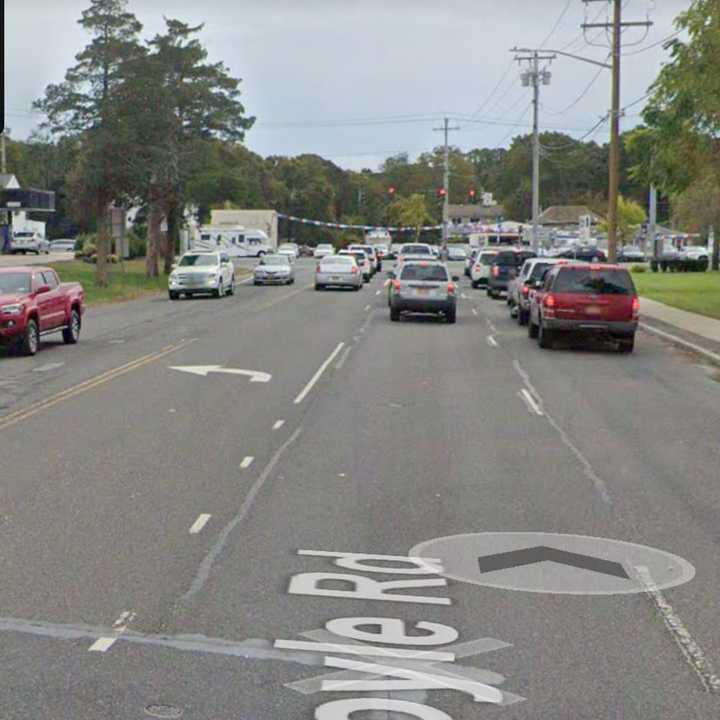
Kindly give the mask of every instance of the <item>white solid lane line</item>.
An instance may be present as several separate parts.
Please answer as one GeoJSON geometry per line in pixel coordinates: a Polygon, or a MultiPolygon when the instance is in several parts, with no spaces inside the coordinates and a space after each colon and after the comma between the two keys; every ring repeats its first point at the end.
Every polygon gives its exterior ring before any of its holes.
{"type": "Polygon", "coordinates": [[[528,406],[529,410],[539,416],[543,416],[544,414],[542,410],[533,396],[527,389],[523,388],[519,394],[528,406]]]}
{"type": "Polygon", "coordinates": [[[301,404],[318,381],[327,368],[333,361],[341,351],[345,345],[344,342],[340,342],[336,348],[320,367],[305,387],[295,399],[294,404],[301,404]]]}
{"type": "Polygon", "coordinates": [[[246,456],[242,461],[240,465],[241,470],[242,469],[246,469],[250,467],[254,461],[254,456],[246,456]]]}
{"type": "Polygon", "coordinates": [[[201,514],[196,520],[193,524],[189,530],[190,534],[198,534],[204,527],[211,518],[211,514],[201,514]]]}
{"type": "Polygon", "coordinates": [[[280,419],[276,421],[273,426],[273,430],[278,430],[283,427],[284,423],[285,425],[285,420],[280,419]]]}
{"type": "Polygon", "coordinates": [[[500,346],[492,335],[487,337],[487,341],[490,346],[496,348],[500,346]]]}

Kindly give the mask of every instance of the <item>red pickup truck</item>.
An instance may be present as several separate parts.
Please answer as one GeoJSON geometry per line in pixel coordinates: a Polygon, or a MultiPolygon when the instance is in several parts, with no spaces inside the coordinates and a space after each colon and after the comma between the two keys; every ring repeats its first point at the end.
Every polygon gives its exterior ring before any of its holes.
{"type": "Polygon", "coordinates": [[[75,344],[79,338],[84,310],[84,292],[80,283],[61,283],[55,271],[49,268],[35,266],[0,268],[0,344],[17,346],[22,354],[33,355],[38,351],[40,337],[53,332],[62,332],[64,343],[75,344]]]}

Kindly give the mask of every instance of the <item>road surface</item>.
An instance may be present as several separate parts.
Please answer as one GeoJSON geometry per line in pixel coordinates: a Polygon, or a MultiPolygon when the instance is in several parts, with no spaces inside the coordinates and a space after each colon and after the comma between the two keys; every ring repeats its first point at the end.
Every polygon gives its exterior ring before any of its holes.
{"type": "MultiPolygon", "coordinates": [[[[707,720],[720,715],[713,661],[720,662],[720,552],[717,430],[720,404],[719,372],[643,333],[631,357],[599,349],[542,351],[509,316],[504,305],[463,284],[457,326],[427,318],[390,323],[381,275],[359,293],[312,290],[312,262],[301,260],[295,286],[259,288],[241,284],[234,298],[169,302],[164,297],[89,311],[79,346],[47,341],[36,358],[0,357],[0,427],[3,451],[0,490],[0,658],[3,667],[2,720],[180,717],[190,720],[255,720],[348,717],[350,707],[329,703],[362,699],[374,710],[352,718],[396,717],[411,702],[429,718],[707,720]],[[669,553],[661,587],[632,578],[630,593],[588,594],[620,579],[551,561],[481,577],[477,559],[498,549],[483,533],[548,533],[541,546],[589,535],[596,560],[611,552],[603,539],[625,541],[669,553]],[[401,619],[411,642],[441,624],[449,634],[440,646],[385,644],[379,656],[366,636],[358,655],[273,646],[277,641],[359,643],[337,634],[337,620],[351,617],[401,619]],[[332,552],[408,557],[439,537],[471,534],[423,569],[409,561],[356,560],[385,573],[336,566],[332,552]],[[383,664],[412,675],[419,687],[397,691],[360,683],[384,678],[330,667],[329,655],[347,663],[383,664]],[[334,580],[316,584],[308,573],[342,573],[377,581],[430,581],[430,585],[382,591],[424,600],[367,599],[378,588],[334,580]],[[452,663],[391,658],[401,648],[452,652],[452,663]],[[270,374],[269,383],[221,371],[230,369],[270,374]],[[468,577],[448,570],[466,552],[468,577]],[[339,693],[322,684],[336,678],[353,680],[339,693]],[[547,593],[518,590],[525,580],[545,585],[547,593]]],[[[376,619],[363,632],[382,632],[376,619]]]]}

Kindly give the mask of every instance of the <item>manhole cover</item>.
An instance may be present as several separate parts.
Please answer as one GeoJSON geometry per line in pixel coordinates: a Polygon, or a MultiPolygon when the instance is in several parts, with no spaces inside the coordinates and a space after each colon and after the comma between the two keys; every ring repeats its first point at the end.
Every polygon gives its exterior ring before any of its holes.
{"type": "Polygon", "coordinates": [[[168,719],[179,718],[183,715],[183,711],[181,708],[164,705],[150,705],[145,708],[145,713],[151,717],[168,719]]]}

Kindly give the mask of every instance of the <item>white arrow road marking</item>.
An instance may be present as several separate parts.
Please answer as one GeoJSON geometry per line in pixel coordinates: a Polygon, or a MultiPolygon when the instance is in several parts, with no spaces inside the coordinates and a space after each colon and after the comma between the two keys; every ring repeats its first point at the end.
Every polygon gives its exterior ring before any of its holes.
{"type": "Polygon", "coordinates": [[[205,377],[210,373],[219,373],[246,376],[250,378],[250,382],[257,382],[266,383],[271,380],[272,375],[259,371],[229,368],[225,368],[217,365],[209,365],[205,366],[171,366],[170,369],[200,376],[205,377]]]}

